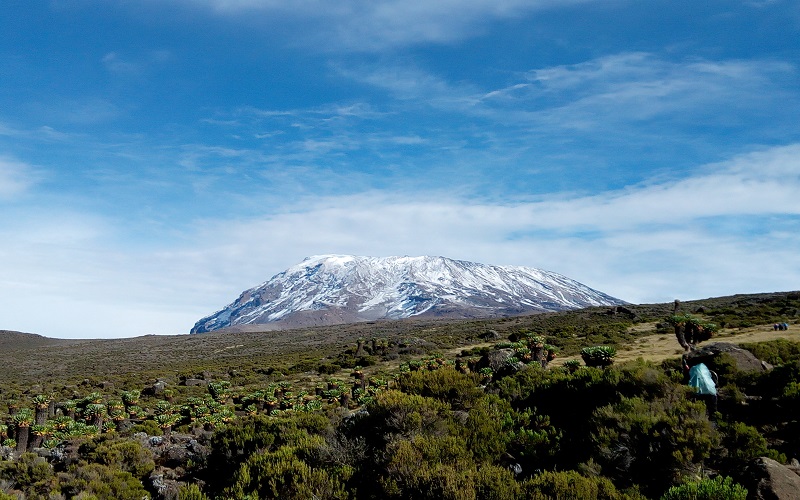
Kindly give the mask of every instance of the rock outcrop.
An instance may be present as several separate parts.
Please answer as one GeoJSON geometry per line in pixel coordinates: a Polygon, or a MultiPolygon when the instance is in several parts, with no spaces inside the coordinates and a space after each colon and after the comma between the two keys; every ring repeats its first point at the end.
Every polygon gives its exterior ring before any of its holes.
{"type": "Polygon", "coordinates": [[[700,363],[704,363],[710,367],[716,366],[720,357],[724,354],[733,361],[737,370],[745,372],[762,372],[767,370],[772,367],[763,362],[748,351],[733,344],[721,342],[716,342],[704,346],[688,353],[688,364],[692,366],[700,363]]]}
{"type": "Polygon", "coordinates": [[[761,456],[748,466],[745,479],[742,484],[748,489],[748,499],[759,500],[795,500],[800,499],[800,477],[795,470],[772,459],[761,456]]]}

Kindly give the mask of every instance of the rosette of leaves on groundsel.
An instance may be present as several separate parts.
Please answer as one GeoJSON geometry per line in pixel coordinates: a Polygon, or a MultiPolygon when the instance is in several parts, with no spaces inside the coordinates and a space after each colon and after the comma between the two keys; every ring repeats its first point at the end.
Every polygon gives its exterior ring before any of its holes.
{"type": "Polygon", "coordinates": [[[612,346],[593,346],[583,348],[580,353],[583,360],[586,365],[592,367],[604,367],[613,364],[617,349],[612,346]]]}

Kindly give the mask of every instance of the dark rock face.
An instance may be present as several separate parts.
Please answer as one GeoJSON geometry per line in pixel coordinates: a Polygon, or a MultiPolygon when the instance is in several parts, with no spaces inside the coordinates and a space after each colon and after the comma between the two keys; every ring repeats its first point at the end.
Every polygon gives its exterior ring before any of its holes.
{"type": "Polygon", "coordinates": [[[759,457],[746,470],[746,479],[742,484],[747,488],[749,493],[748,497],[757,500],[795,500],[800,499],[800,476],[789,467],[785,466],[774,460],[764,457],[759,457]]]}
{"type": "Polygon", "coordinates": [[[733,359],[737,370],[747,372],[761,372],[766,371],[770,367],[757,358],[751,353],[733,344],[721,342],[716,342],[690,352],[688,355],[688,364],[692,366],[700,363],[704,363],[711,367],[716,366],[715,362],[723,353],[733,359]]]}

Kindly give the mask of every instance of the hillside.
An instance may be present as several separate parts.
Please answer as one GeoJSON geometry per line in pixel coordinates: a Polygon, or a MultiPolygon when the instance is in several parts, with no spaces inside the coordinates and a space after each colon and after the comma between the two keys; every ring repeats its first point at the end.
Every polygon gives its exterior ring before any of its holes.
{"type": "MultiPolygon", "coordinates": [[[[428,352],[459,348],[483,342],[482,335],[493,330],[501,339],[521,329],[555,337],[565,355],[576,354],[583,345],[610,343],[625,345],[655,332],[655,323],[672,313],[673,303],[624,306],[627,313],[610,314],[613,308],[603,307],[553,313],[533,314],[504,318],[473,320],[423,319],[414,318],[278,331],[252,331],[235,333],[213,332],[200,335],[146,336],[122,339],[65,340],[15,332],[0,331],[0,345],[7,357],[0,367],[0,379],[26,383],[42,379],[58,380],[142,373],[166,375],[214,366],[227,370],[238,366],[272,368],[282,371],[296,371],[316,367],[323,359],[336,355],[359,338],[415,341],[424,342],[428,352]]],[[[799,316],[800,294],[793,292],[780,293],[741,295],[683,302],[680,307],[686,311],[705,310],[710,317],[725,327],[736,329],[754,324],[766,324],[799,316]]]]}
{"type": "Polygon", "coordinates": [[[781,465],[800,458],[800,440],[800,292],[725,297],[680,303],[679,313],[721,326],[711,340],[740,344],[774,368],[746,372],[725,356],[708,362],[719,375],[719,403],[697,397],[689,390],[678,360],[683,352],[665,319],[674,313],[675,304],[628,305],[477,321],[411,319],[279,332],[224,333],[108,340],[59,340],[15,332],[0,332],[4,360],[0,372],[0,499],[95,497],[99,500],[247,498],[473,498],[544,499],[561,498],[640,500],[698,488],[717,490],[719,498],[745,500],[746,491],[767,487],[752,464],[766,462],[784,474],[792,489],[795,468],[781,465]],[[583,367],[576,353],[588,345],[618,350],[612,365],[583,367]],[[538,361],[544,352],[556,355],[545,370],[538,361]],[[772,329],[776,322],[787,323],[787,330],[772,329]]]}

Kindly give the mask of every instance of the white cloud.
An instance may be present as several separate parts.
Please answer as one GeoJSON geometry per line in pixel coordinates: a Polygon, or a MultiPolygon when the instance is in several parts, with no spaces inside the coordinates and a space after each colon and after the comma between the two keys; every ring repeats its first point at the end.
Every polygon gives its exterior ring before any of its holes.
{"type": "Polygon", "coordinates": [[[743,110],[779,109],[779,103],[790,95],[781,90],[784,82],[789,82],[796,77],[796,67],[784,62],[752,60],[748,61],[729,60],[717,61],[694,60],[677,62],[667,61],[646,53],[625,53],[604,57],[578,64],[533,70],[528,73],[530,97],[546,97],[556,104],[539,113],[538,117],[554,126],[583,128],[587,126],[606,127],[611,123],[643,121],[657,117],[692,122],[700,118],[707,122],[738,122],[743,110]]]}
{"type": "Polygon", "coordinates": [[[790,90],[798,70],[787,62],[757,60],[697,60],[669,61],[648,53],[621,53],[570,65],[533,69],[503,87],[486,89],[465,82],[453,83],[418,67],[381,65],[353,67],[336,66],[339,75],[386,91],[397,100],[397,107],[435,108],[475,117],[488,118],[505,125],[534,126],[544,131],[601,129],[612,133],[609,126],[639,126],[642,122],[659,119],[660,128],[674,129],[674,123],[693,124],[704,123],[733,128],[755,116],[761,119],[767,109],[776,124],[787,117],[786,104],[797,100],[790,90]]]}
{"type": "Polygon", "coordinates": [[[0,156],[0,201],[5,201],[13,199],[23,194],[38,181],[39,175],[28,165],[12,158],[0,156]]]}
{"type": "Polygon", "coordinates": [[[38,104],[39,111],[50,120],[76,125],[92,125],[109,122],[117,118],[125,112],[117,104],[105,98],[95,97],[82,97],[80,98],[70,99],[59,101],[57,106],[50,104],[38,104]]]}
{"type": "Polygon", "coordinates": [[[628,300],[645,301],[670,295],[685,297],[789,288],[800,278],[800,257],[795,255],[800,239],[785,224],[800,224],[800,204],[794,195],[800,188],[800,144],[741,156],[726,163],[710,165],[691,178],[640,186],[596,196],[554,198],[503,205],[472,203],[443,196],[421,195],[417,200],[376,194],[321,200],[304,200],[302,209],[257,220],[211,223],[202,230],[204,242],[216,237],[226,242],[222,248],[208,248],[216,261],[238,261],[240,268],[230,278],[245,287],[267,277],[266,268],[277,272],[307,255],[323,253],[350,253],[374,255],[436,254],[493,263],[537,266],[559,271],[628,300]],[[751,219],[768,224],[771,216],[787,218],[788,222],[762,227],[760,234],[753,234],[744,223],[751,219]],[[728,230],[714,229],[717,221],[725,221],[728,230]]]}
{"type": "Polygon", "coordinates": [[[174,0],[180,3],[207,8],[220,15],[231,16],[247,16],[249,20],[262,16],[263,22],[273,22],[277,19],[299,22],[303,26],[302,39],[296,36],[295,41],[321,50],[377,51],[389,48],[430,43],[448,43],[475,36],[489,22],[523,16],[534,11],[597,0],[443,0],[435,2],[420,0],[343,0],[335,3],[318,0],[301,0],[290,2],[271,0],[174,0]]]}
{"type": "Polygon", "coordinates": [[[164,50],[156,50],[146,54],[137,59],[128,58],[115,51],[109,52],[102,57],[101,61],[109,72],[126,77],[136,77],[143,76],[146,70],[155,65],[164,63],[168,61],[172,58],[172,54],[168,51],[164,50]]]}
{"type": "Polygon", "coordinates": [[[800,201],[800,143],[755,152],[698,169],[692,177],[653,182],[595,196],[566,195],[498,204],[457,198],[445,193],[420,193],[414,196],[375,192],[352,196],[303,199],[281,212],[250,219],[198,221],[178,245],[144,248],[125,244],[123,231],[112,221],[71,212],[55,216],[19,214],[0,223],[0,238],[6,242],[0,249],[0,300],[6,305],[2,327],[60,336],[130,336],[139,334],[185,332],[200,318],[231,302],[243,289],[256,285],[311,254],[346,253],[366,255],[439,255],[488,263],[539,267],[559,272],[618,297],[635,302],[655,302],[797,288],[800,278],[800,201]],[[42,314],[43,307],[59,314],[42,314]]]}

